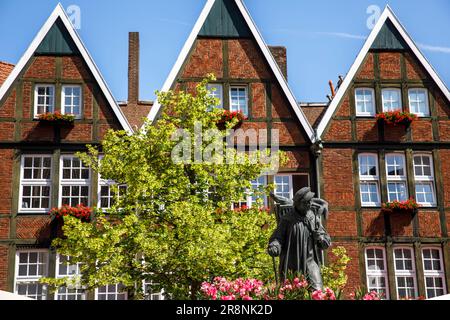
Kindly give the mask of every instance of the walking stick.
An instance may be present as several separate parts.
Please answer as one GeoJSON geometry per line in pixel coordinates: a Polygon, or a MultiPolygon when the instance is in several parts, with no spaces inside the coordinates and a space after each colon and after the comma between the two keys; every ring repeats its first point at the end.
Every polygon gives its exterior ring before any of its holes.
{"type": "Polygon", "coordinates": [[[276,262],[276,258],[274,257],[272,257],[273,267],[274,268],[275,280],[277,288],[279,287],[278,273],[277,271],[276,262]]]}

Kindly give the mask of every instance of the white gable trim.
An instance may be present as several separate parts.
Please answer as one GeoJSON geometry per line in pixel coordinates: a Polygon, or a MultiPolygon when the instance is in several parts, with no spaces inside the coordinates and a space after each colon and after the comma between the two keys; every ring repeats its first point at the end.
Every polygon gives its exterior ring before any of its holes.
{"type": "Polygon", "coordinates": [[[386,7],[371,33],[370,34],[347,75],[333,100],[327,110],[317,129],[318,137],[320,140],[327,126],[349,87],[367,54],[385,22],[389,19],[407,44],[411,49],[416,57],[427,71],[438,86],[449,102],[450,102],[450,93],[446,86],[437,73],[421,52],[393,12],[389,6],[386,7]]]}
{"type": "MultiPolygon", "coordinates": [[[[291,106],[312,143],[316,141],[315,134],[313,129],[302,110],[298,105],[296,100],[287,82],[273,56],[268,48],[242,0],[234,0],[244,18],[265,58],[276,77],[291,106]]],[[[161,91],[169,91],[175,81],[177,76],[193,45],[216,0],[208,0],[188,39],[183,48],[161,91]]],[[[148,116],[151,121],[154,121],[160,110],[161,106],[158,101],[156,101],[148,116]]]]}
{"type": "Polygon", "coordinates": [[[129,123],[113,96],[98,68],[84,45],[65,12],[61,4],[59,3],[38,33],[28,48],[4,83],[0,88],[0,99],[1,101],[33,55],[38,47],[58,18],[61,18],[71,37],[81,54],[87,64],[95,79],[125,131],[132,133],[133,131],[129,123]]]}

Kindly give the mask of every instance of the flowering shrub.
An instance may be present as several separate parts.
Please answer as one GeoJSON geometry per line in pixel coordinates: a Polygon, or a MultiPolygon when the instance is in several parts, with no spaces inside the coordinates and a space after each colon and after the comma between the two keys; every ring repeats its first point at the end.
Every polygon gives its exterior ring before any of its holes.
{"type": "Polygon", "coordinates": [[[57,112],[53,113],[48,113],[42,114],[39,116],[39,120],[42,121],[52,123],[64,123],[71,124],[75,121],[75,116],[70,114],[61,114],[60,112],[57,112]]]}
{"type": "Polygon", "coordinates": [[[415,212],[419,207],[419,206],[413,197],[408,200],[404,201],[396,201],[390,202],[383,204],[383,211],[388,213],[393,212],[415,212]]]}
{"type": "Polygon", "coordinates": [[[63,207],[59,208],[53,208],[49,213],[50,215],[55,217],[57,219],[63,219],[63,217],[67,216],[71,216],[81,220],[83,222],[90,222],[91,218],[92,209],[88,207],[86,207],[82,204],[81,204],[74,207],[72,207],[68,205],[64,205],[63,207]]]}
{"type": "Polygon", "coordinates": [[[376,116],[377,121],[387,123],[385,124],[400,125],[409,125],[414,121],[417,119],[417,115],[407,112],[403,112],[399,110],[395,110],[397,111],[391,111],[378,114],[376,116]]]}
{"type": "Polygon", "coordinates": [[[227,128],[227,127],[232,128],[238,127],[238,126],[242,124],[243,121],[247,119],[247,117],[240,111],[234,111],[224,110],[222,115],[218,122],[217,123],[218,128],[223,130],[227,128]],[[228,127],[227,124],[231,124],[228,127]]]}
{"type": "Polygon", "coordinates": [[[261,299],[263,291],[263,282],[255,279],[249,279],[245,280],[241,279],[238,279],[234,281],[229,281],[225,278],[220,277],[216,277],[212,284],[205,282],[202,285],[200,290],[204,298],[211,300],[250,300],[261,299]]]}
{"type": "Polygon", "coordinates": [[[381,300],[383,296],[383,295],[375,291],[372,291],[368,293],[364,293],[362,290],[358,290],[358,291],[351,293],[350,292],[349,298],[350,296],[350,300],[381,300]]]}
{"type": "Polygon", "coordinates": [[[312,300],[336,300],[336,297],[333,291],[329,288],[325,288],[324,291],[320,290],[317,290],[312,293],[312,300]]]}

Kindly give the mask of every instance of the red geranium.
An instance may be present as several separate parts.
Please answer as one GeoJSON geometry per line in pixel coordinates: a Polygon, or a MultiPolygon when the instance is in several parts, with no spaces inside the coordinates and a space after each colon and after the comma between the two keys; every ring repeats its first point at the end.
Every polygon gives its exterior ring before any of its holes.
{"type": "Polygon", "coordinates": [[[62,219],[66,216],[71,216],[79,219],[83,222],[89,222],[91,221],[91,217],[92,209],[83,205],[84,204],[80,204],[75,207],[72,207],[68,205],[64,205],[63,207],[59,208],[54,208],[48,213],[52,216],[55,216],[56,219],[62,219]]]}
{"type": "Polygon", "coordinates": [[[73,123],[75,119],[75,116],[71,114],[61,114],[61,113],[57,111],[53,113],[47,113],[39,115],[39,120],[42,121],[49,122],[68,123],[73,123]]]}
{"type": "Polygon", "coordinates": [[[247,118],[242,111],[234,111],[224,110],[222,115],[217,124],[220,129],[224,129],[226,128],[226,124],[232,122],[236,122],[236,123],[235,127],[241,124],[245,120],[247,120],[247,118]]]}
{"type": "Polygon", "coordinates": [[[408,199],[410,200],[402,201],[394,201],[383,204],[383,208],[382,210],[386,212],[395,212],[393,211],[400,212],[412,212],[416,211],[419,207],[419,204],[417,204],[416,200],[412,198],[408,199]]]}
{"type": "Polygon", "coordinates": [[[376,116],[377,121],[386,123],[387,124],[391,124],[395,126],[398,125],[410,125],[413,121],[417,120],[417,115],[407,112],[403,112],[399,110],[395,110],[397,111],[391,111],[378,114],[376,116]]]}

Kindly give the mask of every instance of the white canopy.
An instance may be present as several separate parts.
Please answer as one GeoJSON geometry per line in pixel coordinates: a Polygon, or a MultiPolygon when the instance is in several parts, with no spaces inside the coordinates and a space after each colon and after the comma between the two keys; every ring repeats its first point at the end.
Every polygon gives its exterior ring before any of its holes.
{"type": "Polygon", "coordinates": [[[35,300],[24,296],[23,296],[11,293],[10,292],[0,291],[0,300],[35,300]]]}
{"type": "Polygon", "coordinates": [[[434,298],[428,299],[431,300],[450,300],[450,294],[446,295],[440,296],[434,298]]]}

